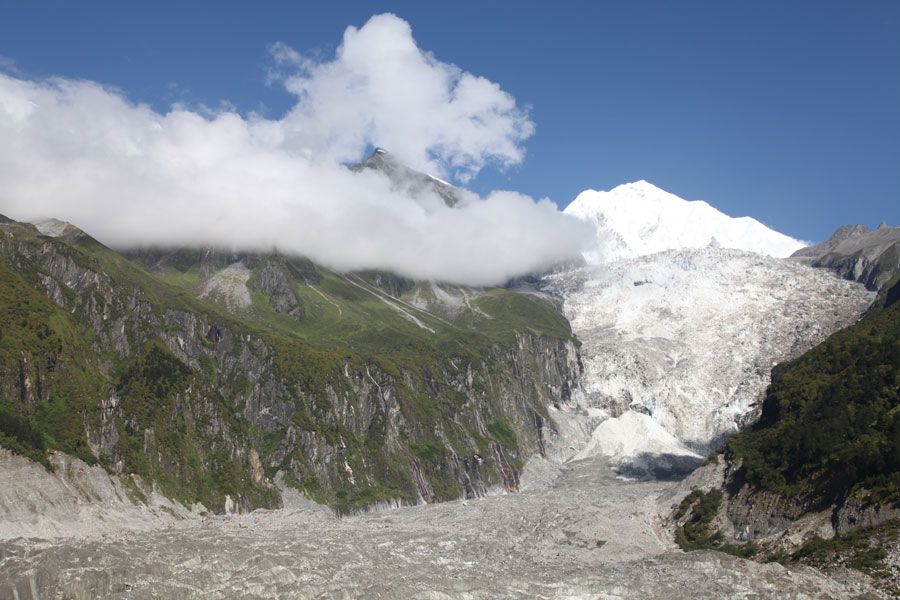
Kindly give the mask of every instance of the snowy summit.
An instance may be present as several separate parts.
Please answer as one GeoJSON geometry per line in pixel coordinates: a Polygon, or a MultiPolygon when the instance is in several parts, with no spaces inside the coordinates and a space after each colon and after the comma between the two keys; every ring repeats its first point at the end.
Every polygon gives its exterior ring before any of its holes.
{"type": "Polygon", "coordinates": [[[703,201],[687,201],[643,180],[618,186],[610,191],[585,190],[563,212],[591,222],[596,228],[596,245],[585,253],[585,259],[593,265],[620,259],[638,257],[672,249],[684,249],[714,247],[737,249],[778,257],[786,257],[807,244],[777,232],[750,217],[731,218],[703,201]]]}

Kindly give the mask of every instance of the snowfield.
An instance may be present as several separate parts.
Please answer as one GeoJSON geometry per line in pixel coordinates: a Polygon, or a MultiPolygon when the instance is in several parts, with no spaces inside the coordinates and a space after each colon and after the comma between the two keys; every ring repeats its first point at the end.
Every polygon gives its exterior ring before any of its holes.
{"type": "Polygon", "coordinates": [[[610,191],[585,190],[563,212],[591,222],[597,227],[596,246],[584,254],[588,264],[595,264],[646,255],[673,249],[717,247],[745,250],[777,257],[787,257],[807,244],[777,232],[750,217],[732,218],[722,213],[703,201],[686,201],[643,180],[618,186],[610,191]]]}

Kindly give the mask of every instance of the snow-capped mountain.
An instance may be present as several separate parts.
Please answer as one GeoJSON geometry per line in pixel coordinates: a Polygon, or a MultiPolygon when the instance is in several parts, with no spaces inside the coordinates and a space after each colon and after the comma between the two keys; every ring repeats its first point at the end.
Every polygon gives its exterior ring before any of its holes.
{"type": "Polygon", "coordinates": [[[773,364],[799,355],[839,328],[853,323],[875,296],[859,284],[835,278],[831,273],[774,257],[737,250],[706,248],[674,250],[546,276],[543,289],[563,298],[563,311],[582,343],[584,373],[581,382],[581,423],[575,429],[570,422],[563,427],[593,433],[576,458],[603,454],[626,472],[651,473],[686,470],[717,447],[725,437],[756,417],[773,364]]]}
{"type": "Polygon", "coordinates": [[[597,264],[625,258],[632,258],[672,249],[715,247],[738,249],[779,257],[787,257],[806,244],[775,231],[750,217],[732,218],[702,201],[686,201],[643,180],[618,186],[610,191],[585,190],[563,212],[592,222],[597,228],[596,246],[584,254],[589,264],[597,264]]]}

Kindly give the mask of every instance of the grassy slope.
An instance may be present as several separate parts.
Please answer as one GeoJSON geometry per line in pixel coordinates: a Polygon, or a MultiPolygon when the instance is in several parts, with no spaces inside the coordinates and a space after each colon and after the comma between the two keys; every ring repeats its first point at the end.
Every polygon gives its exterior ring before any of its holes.
{"type": "MultiPolygon", "coordinates": [[[[455,319],[427,311],[410,304],[412,295],[422,289],[417,287],[396,298],[355,274],[339,274],[315,267],[303,259],[295,259],[302,267],[288,269],[294,292],[304,309],[303,317],[298,319],[276,312],[263,294],[251,293],[252,303],[250,310],[228,315],[230,321],[238,320],[244,329],[263,335],[267,341],[285,354],[291,350],[333,357],[348,357],[362,363],[373,360],[391,371],[398,367],[416,369],[444,361],[449,357],[472,358],[480,356],[493,344],[514,344],[516,332],[528,332],[563,339],[571,338],[570,325],[548,300],[495,288],[473,295],[471,305],[490,317],[485,318],[465,309],[455,319]],[[404,313],[420,321],[420,326],[404,313]],[[307,277],[298,277],[298,271],[307,277]]],[[[167,270],[161,278],[176,289],[188,291],[196,287],[196,265],[191,265],[185,273],[167,270]]],[[[461,296],[462,291],[451,286],[442,286],[450,295],[461,296]]],[[[208,311],[214,307],[205,302],[203,308],[193,307],[194,311],[208,311]]],[[[297,369],[285,365],[290,372],[297,369]]]]}

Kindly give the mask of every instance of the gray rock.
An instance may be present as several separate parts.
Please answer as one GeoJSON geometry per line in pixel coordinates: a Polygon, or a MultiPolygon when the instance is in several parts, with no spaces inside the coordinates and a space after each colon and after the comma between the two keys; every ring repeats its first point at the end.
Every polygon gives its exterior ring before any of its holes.
{"type": "Polygon", "coordinates": [[[890,227],[883,223],[873,232],[862,225],[842,226],[825,242],[799,250],[792,255],[791,259],[806,263],[815,267],[831,269],[843,278],[857,281],[866,285],[869,290],[880,290],[900,269],[900,227],[890,227]]]}
{"type": "Polygon", "coordinates": [[[269,297],[270,304],[276,312],[286,314],[296,319],[302,319],[304,311],[278,257],[273,256],[265,259],[262,268],[251,277],[247,284],[249,289],[264,294],[269,297]]]}
{"type": "Polygon", "coordinates": [[[389,179],[394,187],[405,192],[415,199],[427,194],[433,194],[440,198],[448,207],[455,207],[462,199],[462,192],[458,188],[432,176],[410,168],[399,162],[393,155],[381,148],[376,148],[370,156],[362,162],[349,167],[353,171],[374,170],[385,174],[389,179]]]}

